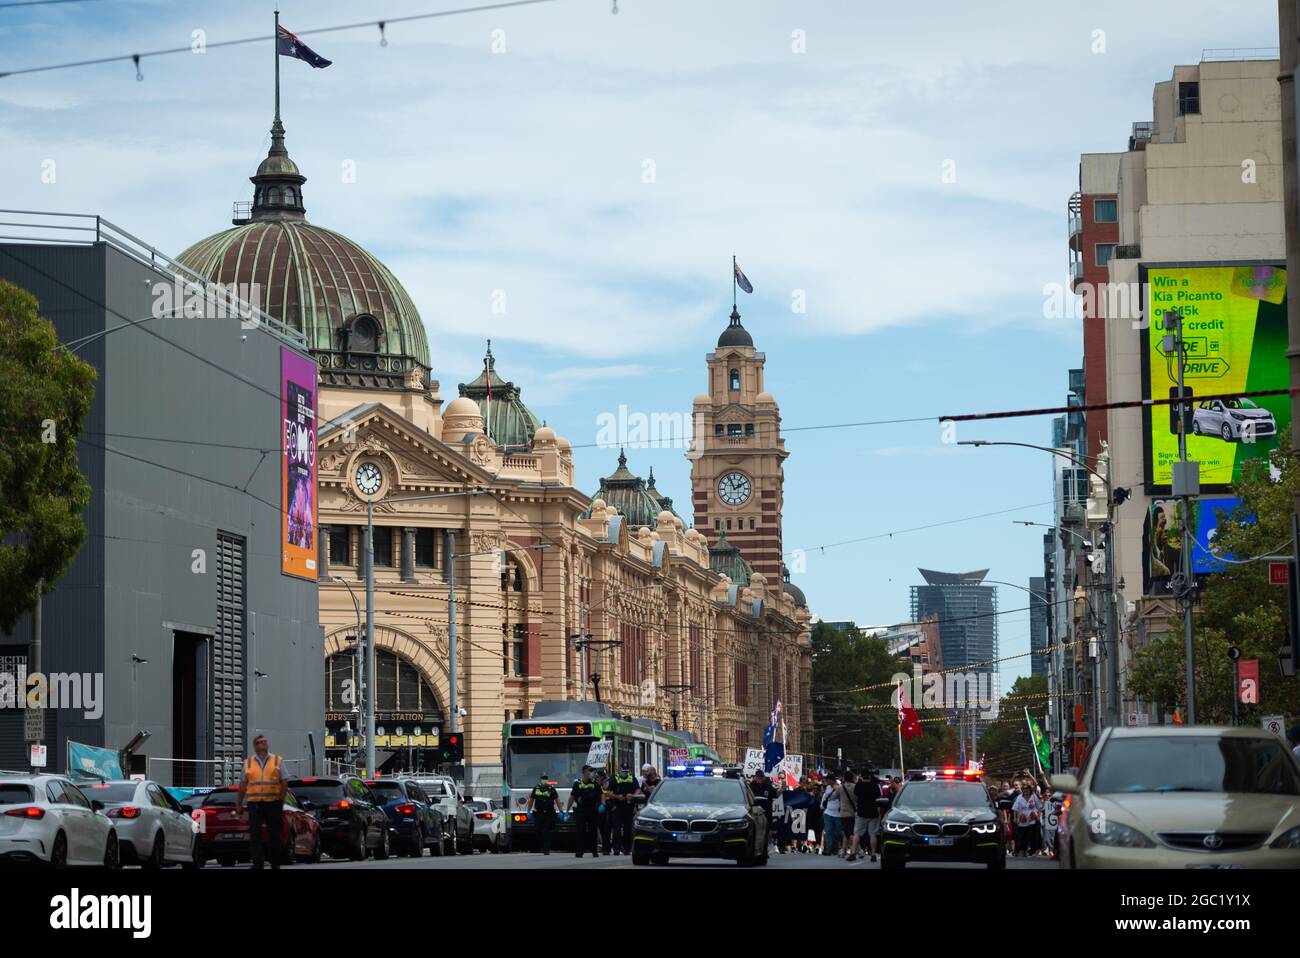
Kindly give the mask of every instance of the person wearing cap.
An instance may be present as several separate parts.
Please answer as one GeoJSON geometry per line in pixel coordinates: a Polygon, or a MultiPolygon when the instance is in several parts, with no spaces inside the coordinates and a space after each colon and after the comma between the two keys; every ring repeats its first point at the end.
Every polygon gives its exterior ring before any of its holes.
{"type": "Polygon", "coordinates": [[[643,794],[637,780],[626,763],[622,763],[608,787],[610,805],[612,806],[613,836],[613,855],[631,855],[632,825],[638,798],[643,794]]]}
{"type": "Polygon", "coordinates": [[[592,767],[584,764],[580,780],[575,780],[572,786],[566,810],[572,811],[576,808],[574,815],[576,830],[575,849],[577,858],[582,858],[585,851],[590,850],[594,857],[599,857],[596,840],[599,811],[603,797],[602,789],[592,776],[592,767]]]}
{"type": "Polygon", "coordinates": [[[549,779],[549,773],[541,772],[538,782],[531,791],[527,804],[527,811],[534,814],[539,840],[539,850],[545,855],[549,855],[556,816],[559,809],[559,793],[549,779]]]}

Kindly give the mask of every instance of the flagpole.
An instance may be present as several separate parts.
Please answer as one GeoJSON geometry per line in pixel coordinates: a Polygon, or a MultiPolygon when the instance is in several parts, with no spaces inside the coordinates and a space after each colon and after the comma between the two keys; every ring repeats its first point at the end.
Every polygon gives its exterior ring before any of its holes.
{"type": "Polygon", "coordinates": [[[903,738],[901,728],[902,724],[901,720],[902,712],[901,706],[903,690],[901,681],[898,686],[899,700],[899,720],[897,724],[900,758],[900,775],[906,777],[906,770],[903,752],[903,738]]]}
{"type": "Polygon", "coordinates": [[[1037,745],[1034,739],[1033,728],[1028,711],[1027,704],[1024,709],[1030,740],[1031,750],[1035,758],[1035,763],[1039,771],[1040,777],[1045,774],[1039,757],[1037,745]]]}
{"type": "Polygon", "coordinates": [[[736,270],[737,264],[736,257],[733,253],[733,311],[736,311],[737,305],[737,283],[736,270]]]}
{"type": "Polygon", "coordinates": [[[279,54],[278,50],[279,42],[279,12],[277,8],[275,12],[275,29],[273,37],[273,53],[275,60],[275,121],[278,125],[280,121],[280,79],[279,54]]]}

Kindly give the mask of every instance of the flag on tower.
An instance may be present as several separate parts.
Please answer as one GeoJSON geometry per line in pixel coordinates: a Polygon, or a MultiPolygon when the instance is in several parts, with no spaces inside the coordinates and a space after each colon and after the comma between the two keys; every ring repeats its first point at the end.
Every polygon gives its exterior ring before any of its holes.
{"type": "Polygon", "coordinates": [[[752,294],[753,290],[752,285],[736,262],[735,264],[733,257],[733,265],[736,284],[744,291],[748,294],[752,294]]]}
{"type": "Polygon", "coordinates": [[[321,57],[310,48],[304,44],[292,33],[282,26],[277,26],[278,55],[303,60],[314,68],[324,68],[331,65],[332,61],[321,57]]]}

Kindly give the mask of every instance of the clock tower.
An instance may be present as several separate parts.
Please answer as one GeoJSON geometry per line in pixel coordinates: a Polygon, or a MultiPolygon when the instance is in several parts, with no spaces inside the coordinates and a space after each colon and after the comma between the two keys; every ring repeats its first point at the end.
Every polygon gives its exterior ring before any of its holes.
{"type": "Polygon", "coordinates": [[[707,355],[708,393],[696,397],[693,404],[692,489],[695,527],[715,546],[721,536],[739,549],[744,559],[770,582],[782,581],[782,556],[783,460],[788,456],[780,432],[780,414],[775,398],[764,389],[764,354],[755,350],[751,334],[741,325],[739,312],[733,307],[728,327],[720,335],[716,351],[707,355]]]}

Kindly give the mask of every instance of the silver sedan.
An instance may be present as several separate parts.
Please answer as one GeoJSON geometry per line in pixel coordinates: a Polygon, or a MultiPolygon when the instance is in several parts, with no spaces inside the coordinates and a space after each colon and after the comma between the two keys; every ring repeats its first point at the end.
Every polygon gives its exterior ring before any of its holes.
{"type": "Polygon", "coordinates": [[[201,863],[202,848],[194,819],[156,782],[122,780],[84,785],[83,790],[92,802],[102,803],[104,812],[113,822],[118,837],[122,864],[138,864],[155,870],[175,863],[191,869],[201,863]]]}

